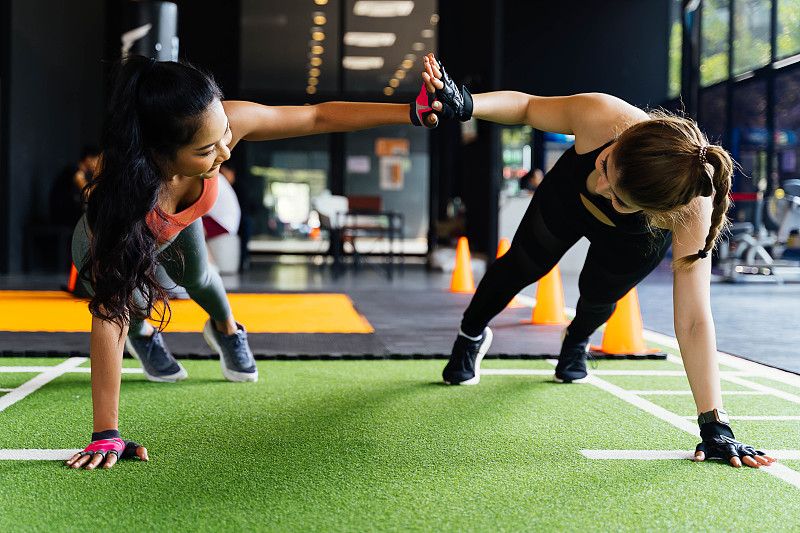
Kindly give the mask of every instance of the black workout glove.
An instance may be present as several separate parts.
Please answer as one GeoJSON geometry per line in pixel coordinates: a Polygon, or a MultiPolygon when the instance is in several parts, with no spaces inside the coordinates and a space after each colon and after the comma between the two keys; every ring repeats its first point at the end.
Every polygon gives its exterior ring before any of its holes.
{"type": "Polygon", "coordinates": [[[472,117],[473,105],[472,95],[466,87],[462,85],[460,92],[455,82],[452,79],[446,72],[442,64],[439,62],[439,68],[441,72],[441,77],[444,87],[436,90],[436,99],[442,104],[443,110],[436,112],[441,118],[448,119],[455,117],[462,121],[468,121],[472,117]]]}
{"type": "Polygon", "coordinates": [[[764,452],[757,450],[753,447],[742,443],[736,440],[730,426],[723,423],[714,421],[701,424],[700,431],[702,442],[697,445],[695,453],[702,452],[706,455],[706,459],[722,459],[729,461],[734,457],[738,457],[742,458],[746,456],[765,455],[764,452]]]}
{"type": "Polygon", "coordinates": [[[410,116],[412,124],[416,126],[424,126],[429,129],[435,129],[438,125],[438,120],[432,124],[428,121],[430,116],[434,114],[432,105],[435,100],[435,93],[428,93],[425,85],[423,82],[420,92],[415,101],[410,104],[410,116]]]}

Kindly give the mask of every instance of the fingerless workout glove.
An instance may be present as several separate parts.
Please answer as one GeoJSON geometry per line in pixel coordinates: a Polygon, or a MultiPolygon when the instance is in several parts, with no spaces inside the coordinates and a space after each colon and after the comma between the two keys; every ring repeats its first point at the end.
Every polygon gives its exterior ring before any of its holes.
{"type": "Polygon", "coordinates": [[[466,87],[462,85],[460,92],[455,83],[445,70],[440,62],[439,67],[442,75],[441,80],[445,86],[441,89],[437,89],[435,96],[442,103],[443,109],[437,114],[441,117],[447,119],[455,117],[462,121],[468,121],[472,117],[473,105],[472,95],[466,87]]]}
{"type": "Polygon", "coordinates": [[[124,458],[136,456],[136,450],[140,445],[134,442],[121,439],[118,430],[107,430],[100,432],[92,433],[92,443],[79,453],[82,455],[88,455],[101,454],[104,458],[110,453],[116,454],[118,458],[124,458]]]}
{"type": "Polygon", "coordinates": [[[438,125],[438,121],[432,125],[428,121],[429,116],[434,113],[432,105],[435,100],[435,94],[427,92],[424,82],[415,101],[410,104],[410,116],[412,124],[416,126],[424,126],[429,129],[435,129],[438,125]]]}
{"type": "Polygon", "coordinates": [[[736,440],[730,426],[723,423],[714,421],[701,424],[700,431],[702,442],[697,445],[696,452],[701,451],[705,454],[707,459],[720,459],[729,460],[734,457],[739,457],[760,455],[764,455],[764,452],[757,450],[753,447],[742,443],[736,440]]]}

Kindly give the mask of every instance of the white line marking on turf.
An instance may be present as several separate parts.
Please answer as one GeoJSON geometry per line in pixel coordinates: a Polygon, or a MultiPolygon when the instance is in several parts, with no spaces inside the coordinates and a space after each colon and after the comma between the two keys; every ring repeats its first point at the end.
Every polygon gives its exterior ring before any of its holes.
{"type": "MultiPolygon", "coordinates": [[[[768,416],[728,416],[731,420],[754,421],[796,421],[800,420],[800,416],[794,415],[778,415],[772,416],[766,415],[768,416]]],[[[684,418],[691,420],[695,420],[697,418],[696,414],[691,416],[685,416],[684,418]]]]}
{"type": "Polygon", "coordinates": [[[587,382],[649,413],[699,438],[699,427],[694,423],[690,423],[680,416],[673,413],[653,403],[634,394],[630,391],[626,390],[600,378],[595,375],[588,375],[587,382]]]}
{"type": "Polygon", "coordinates": [[[0,388],[0,392],[10,392],[16,389],[6,388],[0,388]]]}
{"type": "MultiPolygon", "coordinates": [[[[686,450],[581,450],[582,455],[590,459],[617,460],[644,460],[693,459],[694,453],[686,450]]],[[[779,460],[795,460],[800,459],[800,450],[764,450],[766,455],[779,460]]]]}
{"type": "Polygon", "coordinates": [[[793,394],[748,380],[722,373],[721,378],[736,384],[748,387],[752,389],[766,393],[795,403],[800,403],[800,396],[793,394]]]}
{"type": "MultiPolygon", "coordinates": [[[[23,367],[19,366],[11,367],[12,366],[6,367],[0,366],[0,373],[43,373],[52,370],[56,366],[37,366],[23,367]]],[[[87,367],[76,367],[63,373],[91,373],[91,368],[87,367]]],[[[143,373],[142,368],[122,368],[122,373],[129,373],[133,374],[138,373],[143,373]]],[[[88,360],[85,357],[84,360],[88,360]]]]}
{"type": "MultiPolygon", "coordinates": [[[[616,376],[650,376],[673,377],[684,377],[686,373],[682,370],[593,370],[589,373],[593,375],[616,376]]],[[[481,375],[552,375],[554,370],[544,369],[481,369],[481,375]]],[[[558,362],[553,359],[546,359],[546,361],[554,365],[558,362]]]]}
{"type": "Polygon", "coordinates": [[[81,449],[0,449],[0,460],[67,460],[75,454],[81,451],[81,449]]]}
{"type": "Polygon", "coordinates": [[[0,412],[30,394],[34,392],[46,384],[87,361],[88,358],[82,357],[73,357],[60,364],[48,368],[48,370],[36,376],[12,391],[0,397],[0,412]]]}
{"type": "MultiPolygon", "coordinates": [[[[645,395],[682,395],[688,396],[692,395],[692,392],[688,390],[630,390],[629,392],[640,396],[645,395]]],[[[722,391],[721,395],[766,395],[770,393],[758,391],[722,391]]]]}

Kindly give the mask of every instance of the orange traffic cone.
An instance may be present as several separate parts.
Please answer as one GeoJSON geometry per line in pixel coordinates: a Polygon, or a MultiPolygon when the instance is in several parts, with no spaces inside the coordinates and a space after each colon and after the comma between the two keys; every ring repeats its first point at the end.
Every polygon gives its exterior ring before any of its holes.
{"type": "MultiPolygon", "coordinates": [[[[510,248],[510,241],[506,238],[501,238],[498,244],[498,248],[496,258],[499,258],[505,254],[510,248]]],[[[514,298],[505,308],[521,308],[526,306],[521,304],[514,298]]]]}
{"type": "Polygon", "coordinates": [[[76,267],[72,263],[69,280],[67,288],[70,293],[75,292],[76,285],[77,281],[77,277],[78,273],[76,267]]]}
{"type": "Polygon", "coordinates": [[[474,280],[471,265],[471,260],[467,237],[461,236],[458,241],[456,255],[455,267],[451,278],[450,291],[456,293],[475,293],[474,280]]]}
{"type": "Polygon", "coordinates": [[[613,355],[644,355],[662,353],[659,349],[648,349],[643,336],[643,326],[636,288],[634,288],[618,301],[616,309],[608,321],[605,328],[601,347],[591,346],[590,350],[613,355]]]}
{"type": "Polygon", "coordinates": [[[498,248],[496,258],[499,258],[505,254],[510,248],[510,241],[506,238],[501,238],[498,244],[498,248]]]}
{"type": "Polygon", "coordinates": [[[564,300],[559,268],[557,264],[552,270],[538,281],[536,301],[536,305],[533,310],[531,320],[522,322],[527,323],[543,325],[563,325],[569,323],[564,312],[564,300]]]}

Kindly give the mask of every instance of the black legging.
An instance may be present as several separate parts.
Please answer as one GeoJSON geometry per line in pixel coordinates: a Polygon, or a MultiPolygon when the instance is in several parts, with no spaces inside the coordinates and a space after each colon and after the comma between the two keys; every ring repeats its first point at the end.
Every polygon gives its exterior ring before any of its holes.
{"type": "Polygon", "coordinates": [[[579,341],[587,338],[610,317],[616,306],[616,302],[648,275],[665,257],[670,245],[670,231],[657,229],[646,233],[625,233],[601,222],[588,212],[576,192],[570,192],[564,184],[545,179],[536,192],[522,220],[508,251],[488,268],[463,316],[461,328],[466,335],[478,336],[493,317],[500,313],[523,288],[537,281],[551,270],[565,253],[584,235],[591,242],[579,280],[580,295],[575,317],[568,328],[569,338],[579,341]]]}

